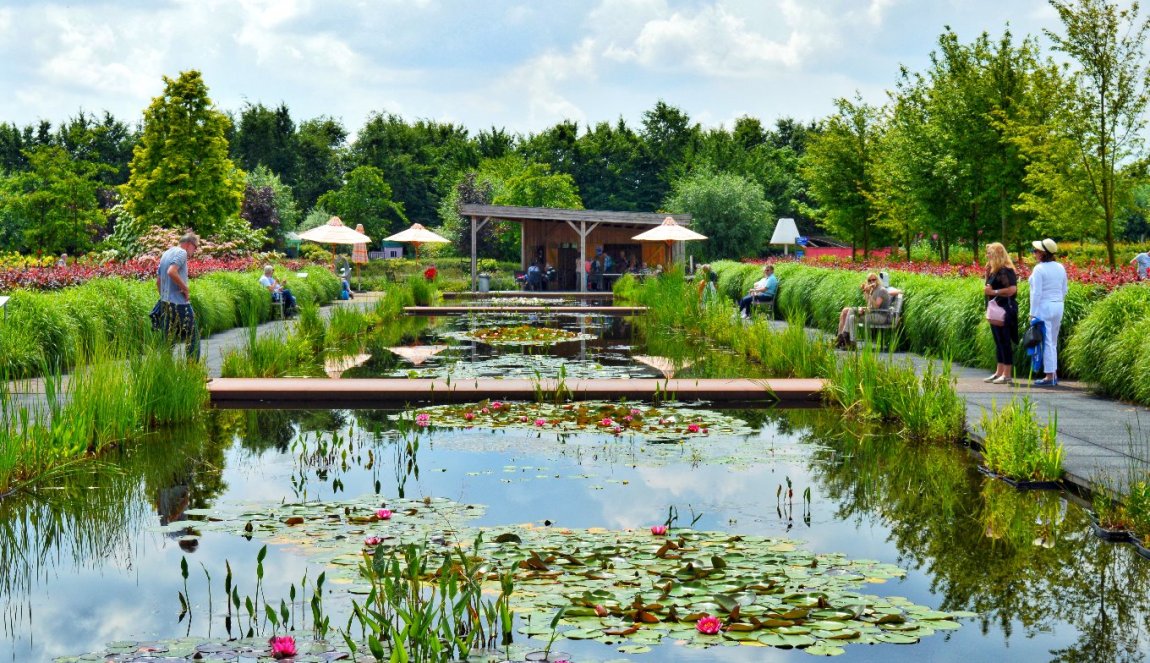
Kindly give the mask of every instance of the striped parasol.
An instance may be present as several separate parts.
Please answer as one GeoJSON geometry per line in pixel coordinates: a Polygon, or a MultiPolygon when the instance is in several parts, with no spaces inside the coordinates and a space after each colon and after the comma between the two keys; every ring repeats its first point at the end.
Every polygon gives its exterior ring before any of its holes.
{"type": "MultiPolygon", "coordinates": [[[[366,264],[368,261],[368,256],[367,243],[357,243],[353,245],[352,258],[352,262],[356,264],[366,264]]],[[[362,234],[365,232],[362,224],[357,224],[356,231],[362,234]]]]}

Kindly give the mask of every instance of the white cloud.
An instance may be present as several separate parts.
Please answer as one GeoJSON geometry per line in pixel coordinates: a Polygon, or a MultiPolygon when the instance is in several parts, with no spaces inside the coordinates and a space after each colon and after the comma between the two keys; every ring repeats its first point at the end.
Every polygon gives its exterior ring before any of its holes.
{"type": "Polygon", "coordinates": [[[607,56],[620,61],[634,61],[650,69],[669,71],[686,69],[695,73],[722,76],[752,76],[755,68],[766,65],[796,66],[809,46],[806,37],[793,30],[785,41],[776,41],[749,27],[744,19],[719,6],[710,6],[692,15],[676,12],[667,17],[651,20],[644,25],[632,44],[628,46],[608,46],[607,56]]]}

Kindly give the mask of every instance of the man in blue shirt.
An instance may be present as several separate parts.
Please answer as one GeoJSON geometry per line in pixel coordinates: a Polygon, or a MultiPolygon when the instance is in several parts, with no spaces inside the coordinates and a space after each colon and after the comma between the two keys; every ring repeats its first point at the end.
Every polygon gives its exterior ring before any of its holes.
{"type": "Polygon", "coordinates": [[[765,265],[763,271],[763,278],[756,282],[749,291],[747,295],[740,300],[739,305],[741,316],[745,319],[750,318],[750,309],[752,302],[764,302],[774,300],[777,292],[778,284],[777,278],[773,273],[773,266],[765,265]]]}
{"type": "Polygon", "coordinates": [[[190,295],[188,271],[188,259],[198,250],[199,240],[197,235],[189,232],[181,238],[178,245],[169,249],[161,256],[157,270],[157,286],[160,308],[159,325],[171,342],[185,342],[187,346],[186,357],[192,361],[200,361],[200,347],[198,330],[196,325],[194,312],[190,303],[190,295]]]}

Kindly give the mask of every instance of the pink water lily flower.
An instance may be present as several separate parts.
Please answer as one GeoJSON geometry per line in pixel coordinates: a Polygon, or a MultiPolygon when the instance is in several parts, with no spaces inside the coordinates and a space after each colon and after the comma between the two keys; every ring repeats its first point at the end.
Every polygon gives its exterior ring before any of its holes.
{"type": "Polygon", "coordinates": [[[489,414],[490,412],[491,411],[487,408],[483,408],[481,411],[482,414],[489,414]]]}
{"type": "Polygon", "coordinates": [[[720,619],[714,616],[706,615],[698,620],[696,624],[697,631],[706,635],[715,635],[721,630],[722,624],[720,619]]]}
{"type": "Polygon", "coordinates": [[[633,421],[634,417],[630,415],[628,415],[623,418],[624,421],[629,422],[633,421]]]}
{"type": "Polygon", "coordinates": [[[700,425],[692,423],[687,426],[687,431],[690,433],[696,433],[700,432],[700,425]]]}
{"type": "Polygon", "coordinates": [[[522,422],[526,422],[528,421],[528,417],[526,416],[520,416],[519,421],[522,422]]]}
{"type": "Polygon", "coordinates": [[[495,409],[496,410],[500,409],[503,405],[500,401],[496,401],[492,403],[491,404],[491,409],[495,409]]]}
{"type": "Polygon", "coordinates": [[[378,546],[382,542],[382,538],[378,536],[369,536],[364,539],[364,543],[366,546],[373,547],[378,546]]]}
{"type": "Polygon", "coordinates": [[[641,410],[636,408],[632,408],[630,411],[631,416],[638,416],[641,414],[641,410]]]}
{"type": "Polygon", "coordinates": [[[296,656],[297,652],[295,640],[293,636],[274,636],[268,641],[271,648],[271,655],[276,659],[282,659],[296,656]]]}
{"type": "Polygon", "coordinates": [[[430,414],[425,413],[421,413],[416,416],[415,422],[418,426],[425,427],[429,426],[430,422],[430,414]]]}
{"type": "Polygon", "coordinates": [[[470,412],[465,412],[463,416],[466,421],[470,421],[474,419],[475,417],[474,413],[470,412]]]}
{"type": "Polygon", "coordinates": [[[388,520],[392,518],[393,513],[390,509],[382,508],[376,511],[377,517],[381,520],[388,520]]]}
{"type": "Polygon", "coordinates": [[[534,425],[538,427],[544,426],[547,422],[544,418],[538,418],[534,420],[534,425]]]}
{"type": "Polygon", "coordinates": [[[668,529],[667,525],[653,525],[650,529],[651,533],[656,536],[663,536],[667,534],[668,529]]]}
{"type": "Polygon", "coordinates": [[[606,617],[609,613],[608,609],[604,606],[600,604],[596,604],[594,607],[594,610],[597,616],[602,617],[606,617]]]}
{"type": "Polygon", "coordinates": [[[613,421],[610,417],[606,417],[600,421],[599,424],[604,427],[608,427],[612,425],[613,421]]]}

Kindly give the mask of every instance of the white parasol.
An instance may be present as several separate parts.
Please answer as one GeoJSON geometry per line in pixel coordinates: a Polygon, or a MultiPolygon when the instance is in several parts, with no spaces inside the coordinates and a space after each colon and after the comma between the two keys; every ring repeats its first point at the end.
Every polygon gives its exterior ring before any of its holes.
{"type": "Polygon", "coordinates": [[[300,239],[325,244],[331,244],[333,253],[333,270],[334,268],[334,260],[335,244],[351,245],[370,242],[371,238],[344,225],[338,216],[332,216],[327,223],[299,234],[300,239]]]}
{"type": "Polygon", "coordinates": [[[414,223],[410,228],[401,232],[385,238],[386,241],[391,241],[411,243],[414,245],[416,259],[418,259],[419,244],[424,243],[447,243],[451,241],[427,229],[419,223],[414,223]]]}
{"type": "Polygon", "coordinates": [[[666,259],[668,266],[670,265],[671,245],[673,241],[686,241],[707,239],[707,237],[678,224],[672,217],[667,216],[659,226],[635,236],[631,239],[643,241],[662,241],[667,243],[666,259]]]}

